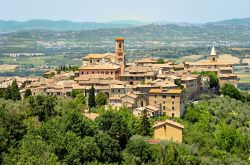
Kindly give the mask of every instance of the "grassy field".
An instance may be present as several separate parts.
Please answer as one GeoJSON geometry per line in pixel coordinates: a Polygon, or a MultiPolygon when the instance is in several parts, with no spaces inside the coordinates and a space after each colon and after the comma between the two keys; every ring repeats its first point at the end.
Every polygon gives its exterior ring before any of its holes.
{"type": "Polygon", "coordinates": [[[238,74],[238,76],[240,79],[239,83],[240,82],[250,82],[250,73],[242,73],[238,74]]]}
{"type": "Polygon", "coordinates": [[[52,56],[47,56],[29,57],[21,57],[15,58],[5,57],[1,57],[1,63],[8,65],[21,65],[19,66],[29,65],[31,64],[37,67],[46,65],[47,66],[54,66],[67,65],[71,64],[72,66],[73,64],[77,65],[81,64],[81,59],[76,60],[69,56],[59,55],[50,55],[52,56]]]}

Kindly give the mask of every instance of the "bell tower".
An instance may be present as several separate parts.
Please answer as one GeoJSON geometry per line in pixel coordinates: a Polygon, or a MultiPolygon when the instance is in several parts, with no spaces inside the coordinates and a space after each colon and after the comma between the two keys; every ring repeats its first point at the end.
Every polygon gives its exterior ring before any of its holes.
{"type": "Polygon", "coordinates": [[[116,44],[115,57],[115,61],[121,65],[121,73],[123,73],[125,69],[126,64],[125,62],[125,58],[124,43],[124,38],[116,38],[116,44]]]}
{"type": "Polygon", "coordinates": [[[211,63],[212,62],[217,62],[218,60],[218,56],[216,52],[214,45],[211,51],[210,58],[211,63]]]}

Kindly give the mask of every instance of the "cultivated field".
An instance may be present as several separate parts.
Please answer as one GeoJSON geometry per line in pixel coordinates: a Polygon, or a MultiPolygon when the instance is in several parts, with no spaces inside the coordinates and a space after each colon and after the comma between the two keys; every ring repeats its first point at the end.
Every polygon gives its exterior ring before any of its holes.
{"type": "Polygon", "coordinates": [[[17,65],[0,65],[0,72],[13,71],[19,66],[17,65]]]}
{"type": "Polygon", "coordinates": [[[239,83],[240,82],[250,82],[250,73],[240,73],[242,74],[238,74],[238,76],[240,79],[239,83]]]}
{"type": "Polygon", "coordinates": [[[250,58],[246,58],[248,59],[243,59],[242,62],[244,63],[248,63],[249,66],[250,64],[250,58]]]}
{"type": "Polygon", "coordinates": [[[227,62],[230,63],[236,64],[240,63],[240,58],[237,57],[229,54],[222,54],[224,55],[219,55],[219,57],[218,61],[226,62],[227,64],[227,62]]]}
{"type": "Polygon", "coordinates": [[[240,51],[245,50],[250,50],[250,48],[232,48],[232,50],[240,51]]]}

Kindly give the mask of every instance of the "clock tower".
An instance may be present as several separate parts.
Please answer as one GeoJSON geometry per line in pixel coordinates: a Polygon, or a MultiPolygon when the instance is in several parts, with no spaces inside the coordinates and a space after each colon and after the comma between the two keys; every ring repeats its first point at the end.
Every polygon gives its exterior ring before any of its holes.
{"type": "Polygon", "coordinates": [[[115,57],[115,61],[121,65],[121,73],[123,73],[125,69],[126,64],[125,62],[125,58],[124,43],[124,38],[116,38],[116,44],[115,57]]]}

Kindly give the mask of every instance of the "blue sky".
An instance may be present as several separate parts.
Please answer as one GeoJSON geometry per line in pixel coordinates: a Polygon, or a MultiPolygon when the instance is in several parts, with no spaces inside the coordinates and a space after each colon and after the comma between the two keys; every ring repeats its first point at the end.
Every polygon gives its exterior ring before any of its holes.
{"type": "Polygon", "coordinates": [[[250,17],[250,0],[0,0],[0,19],[5,20],[16,20],[23,21],[33,19],[69,20],[74,21],[90,21],[103,22],[115,20],[121,20],[128,19],[146,21],[155,21],[164,20],[174,22],[184,22],[199,23],[220,20],[234,18],[239,18],[250,17]]]}

